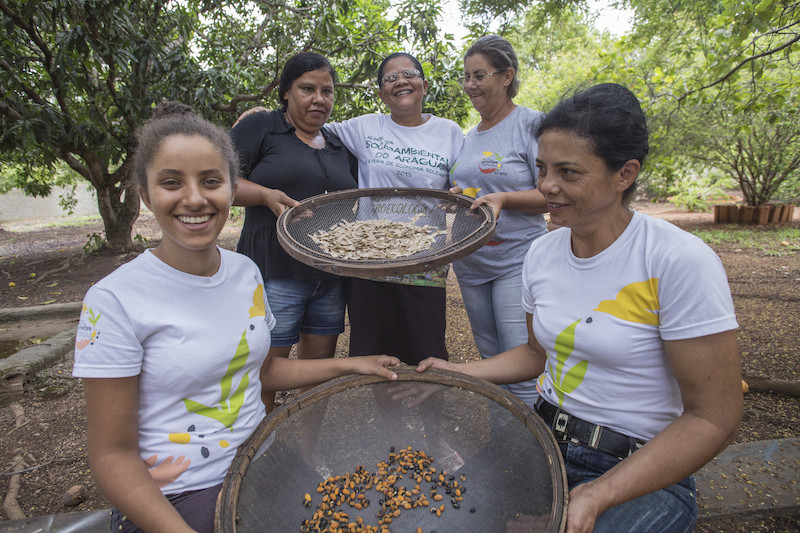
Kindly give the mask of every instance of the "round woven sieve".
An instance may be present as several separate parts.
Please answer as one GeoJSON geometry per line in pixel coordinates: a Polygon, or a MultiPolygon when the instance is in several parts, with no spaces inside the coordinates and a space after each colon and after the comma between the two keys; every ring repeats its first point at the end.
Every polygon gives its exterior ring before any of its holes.
{"type": "Polygon", "coordinates": [[[305,199],[296,207],[283,211],[277,222],[277,235],[281,246],[295,259],[321,270],[345,276],[372,277],[423,272],[445,265],[474,251],[489,241],[495,230],[495,218],[492,209],[484,205],[470,209],[475,199],[462,195],[455,195],[443,190],[415,188],[369,188],[338,191],[305,199]],[[350,222],[377,219],[399,222],[412,222],[419,226],[428,226],[445,233],[437,236],[431,248],[408,256],[391,259],[339,259],[327,253],[310,237],[320,230],[327,231],[343,220],[350,222]]]}
{"type": "MultiPolygon", "coordinates": [[[[373,376],[348,376],[327,382],[276,410],[262,422],[249,440],[241,446],[225,480],[216,506],[215,529],[219,533],[239,533],[303,531],[303,522],[311,519],[324,503],[325,493],[317,492],[317,487],[362,470],[376,473],[378,463],[405,449],[425,452],[436,472],[434,480],[417,483],[413,468],[400,474],[394,488],[404,487],[408,495],[417,486],[426,494],[430,505],[401,509],[388,525],[391,532],[440,531],[506,531],[513,522],[513,531],[562,532],[566,524],[567,481],[563,463],[555,438],[539,416],[505,390],[487,382],[456,373],[434,370],[419,373],[410,368],[397,370],[398,380],[393,383],[373,376]],[[465,490],[456,503],[453,482],[465,490]],[[444,497],[437,502],[431,495],[432,488],[444,497]],[[443,472],[444,485],[437,484],[438,474],[443,472]],[[437,515],[434,510],[444,504],[444,511],[437,515]]],[[[360,523],[377,527],[385,495],[376,489],[356,486],[349,490],[362,491],[369,505],[358,509],[346,503],[331,508],[328,525],[335,511],[347,513],[346,523],[360,523]]]]}

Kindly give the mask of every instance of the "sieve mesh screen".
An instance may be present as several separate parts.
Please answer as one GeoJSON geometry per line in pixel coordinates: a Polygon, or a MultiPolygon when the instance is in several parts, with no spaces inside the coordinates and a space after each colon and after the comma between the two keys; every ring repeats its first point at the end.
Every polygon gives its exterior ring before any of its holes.
{"type": "Polygon", "coordinates": [[[411,188],[376,188],[339,191],[306,199],[297,206],[284,212],[278,219],[278,240],[287,252],[296,259],[321,270],[348,276],[372,276],[395,275],[427,271],[447,264],[472,252],[487,242],[494,232],[495,222],[493,211],[484,205],[472,210],[473,199],[463,195],[454,195],[442,190],[411,188]],[[328,231],[342,221],[353,221],[386,220],[430,227],[441,234],[436,236],[431,247],[408,256],[391,259],[346,259],[334,257],[321,248],[311,236],[320,231],[328,231]]]}
{"type": "MultiPolygon", "coordinates": [[[[390,532],[443,531],[503,531],[514,521],[518,531],[562,531],[565,483],[563,465],[552,435],[537,416],[499,387],[439,372],[421,374],[430,382],[414,378],[421,375],[412,370],[399,373],[399,382],[378,381],[361,375],[321,386],[283,409],[292,413],[274,413],[259,428],[249,450],[245,446],[239,451],[249,459],[234,463],[223,490],[218,509],[218,520],[223,521],[220,531],[259,532],[301,531],[305,520],[312,520],[326,493],[317,493],[317,486],[328,477],[351,475],[360,467],[372,474],[379,472],[378,465],[405,448],[426,453],[435,472],[431,481],[417,482],[415,470],[395,471],[398,479],[392,488],[405,487],[408,494],[418,485],[430,505],[401,510],[389,525],[390,532]],[[460,501],[454,501],[455,487],[465,488],[460,501]],[[444,512],[439,516],[430,510],[444,504],[444,512]],[[306,492],[310,497],[309,507],[302,505],[306,492]],[[435,501],[430,490],[442,495],[441,501],[435,501]],[[439,473],[444,476],[444,484],[437,483],[439,473]],[[229,529],[224,522],[235,517],[229,529]]],[[[364,524],[378,526],[383,495],[374,487],[362,490],[369,505],[359,510],[345,503],[333,509],[347,513],[347,523],[362,519],[364,524]]]]}

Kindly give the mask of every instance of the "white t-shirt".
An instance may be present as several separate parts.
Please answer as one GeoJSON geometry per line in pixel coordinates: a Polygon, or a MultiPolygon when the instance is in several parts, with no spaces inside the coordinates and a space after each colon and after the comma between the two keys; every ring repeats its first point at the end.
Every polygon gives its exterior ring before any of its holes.
{"type": "Polygon", "coordinates": [[[327,124],[328,128],[334,132],[359,161],[358,180],[360,188],[395,187],[410,187],[440,189],[448,189],[449,172],[462,146],[464,139],[462,131],[454,121],[427,114],[428,120],[420,126],[402,126],[393,121],[389,115],[377,114],[366,114],[343,122],[327,124]]]}
{"type": "Polygon", "coordinates": [[[538,383],[542,397],[573,415],[641,439],[649,440],[682,413],[681,394],[666,357],[663,341],[695,338],[738,328],[726,274],[719,258],[702,240],[664,221],[635,212],[626,230],[609,248],[592,258],[577,258],[572,254],[569,229],[561,228],[539,238],[531,246],[523,266],[523,308],[533,316],[533,334],[547,353],[548,361],[538,383]]]}
{"type": "Polygon", "coordinates": [[[221,249],[221,263],[218,272],[209,277],[191,275],[172,268],[148,251],[117,269],[90,288],[86,295],[76,338],[74,376],[84,378],[113,378],[139,376],[139,453],[164,493],[170,494],[210,487],[222,482],[240,444],[248,438],[264,416],[259,375],[270,345],[270,332],[275,322],[266,301],[261,275],[256,265],[245,256],[221,249]]]}
{"type": "MultiPolygon", "coordinates": [[[[393,121],[389,115],[377,114],[367,114],[327,126],[358,159],[358,188],[403,187],[445,189],[449,187],[449,172],[462,146],[464,139],[462,131],[454,121],[425,113],[426,122],[418,126],[402,126],[393,121]]],[[[412,221],[422,205],[415,203],[410,207],[403,197],[358,205],[365,218],[373,218],[376,213],[392,213],[394,218],[407,214],[405,222],[412,221]]],[[[415,285],[445,287],[449,266],[426,272],[368,279],[415,285]]],[[[429,209],[436,209],[437,201],[431,200],[429,209]]]]}

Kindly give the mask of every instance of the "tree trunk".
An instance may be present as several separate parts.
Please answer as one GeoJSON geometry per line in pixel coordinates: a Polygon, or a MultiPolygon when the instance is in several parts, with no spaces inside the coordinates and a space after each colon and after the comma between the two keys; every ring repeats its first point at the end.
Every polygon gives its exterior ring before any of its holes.
{"type": "Polygon", "coordinates": [[[102,180],[102,183],[107,185],[96,187],[99,212],[103,220],[106,240],[108,250],[115,253],[131,251],[134,247],[131,235],[133,224],[139,216],[140,208],[140,198],[138,192],[138,185],[135,180],[130,174],[128,165],[124,164],[116,174],[123,173],[124,177],[115,184],[112,179],[102,180]]]}

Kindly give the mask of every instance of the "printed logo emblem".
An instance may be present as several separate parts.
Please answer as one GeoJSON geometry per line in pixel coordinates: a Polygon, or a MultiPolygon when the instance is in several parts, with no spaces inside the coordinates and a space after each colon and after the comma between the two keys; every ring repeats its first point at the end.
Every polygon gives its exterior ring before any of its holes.
{"type": "Polygon", "coordinates": [[[503,158],[499,155],[495,153],[491,152],[481,152],[484,156],[479,165],[479,169],[482,173],[489,174],[494,172],[501,168],[502,164],[501,162],[503,158]]]}

